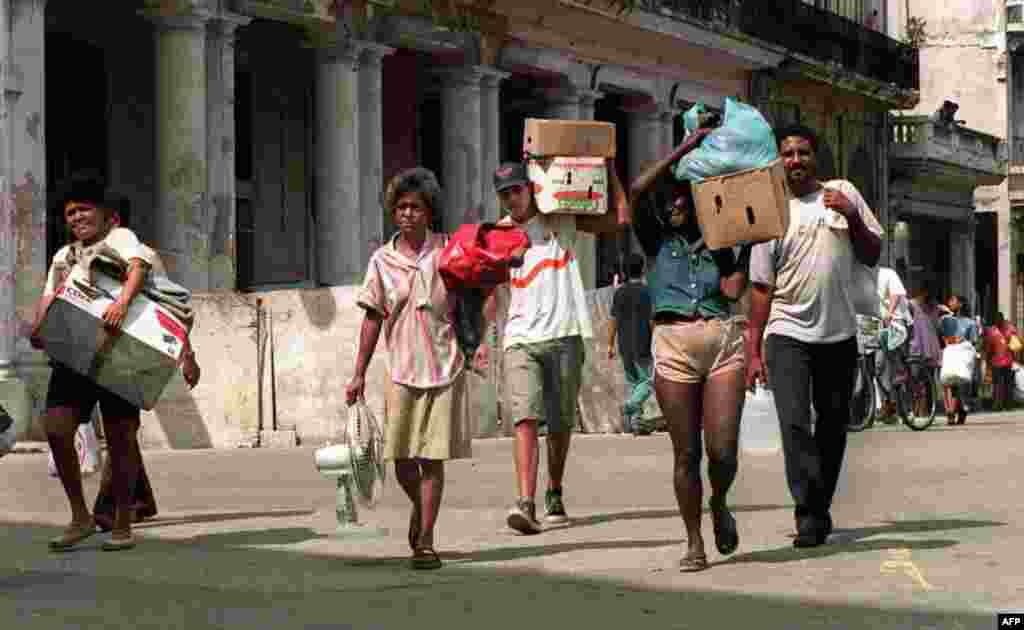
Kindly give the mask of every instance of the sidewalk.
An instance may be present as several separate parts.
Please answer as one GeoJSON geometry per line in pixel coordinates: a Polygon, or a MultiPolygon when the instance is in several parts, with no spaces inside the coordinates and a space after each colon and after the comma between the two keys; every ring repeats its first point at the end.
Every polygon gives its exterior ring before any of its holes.
{"type": "MultiPolygon", "coordinates": [[[[359,541],[335,539],[334,485],[314,471],[311,449],[147,452],[145,456],[162,514],[137,528],[142,542],[136,550],[115,555],[99,552],[100,536],[73,554],[49,554],[44,544],[69,517],[59,482],[46,476],[45,456],[30,454],[2,458],[0,612],[23,628],[291,628],[545,628],[570,624],[593,628],[993,628],[996,610],[1024,609],[1024,569],[1017,560],[1024,541],[1024,505],[1016,488],[1024,447],[1024,415],[973,417],[965,427],[936,426],[921,434],[890,426],[851,436],[847,469],[834,512],[838,529],[829,545],[812,551],[791,548],[792,509],[779,456],[744,456],[733,497],[742,541],[737,554],[723,559],[714,549],[709,520],[705,532],[712,569],[687,576],[675,570],[684,536],[670,487],[670,455],[668,437],[577,436],[567,475],[566,500],[573,526],[527,538],[504,530],[504,512],[513,495],[511,440],[476,441],[474,459],[451,463],[436,545],[447,565],[433,574],[406,569],[407,502],[391,477],[377,509],[363,512],[365,522],[391,530],[384,539],[359,541]]],[[[86,481],[90,498],[98,479],[86,481]]]]}

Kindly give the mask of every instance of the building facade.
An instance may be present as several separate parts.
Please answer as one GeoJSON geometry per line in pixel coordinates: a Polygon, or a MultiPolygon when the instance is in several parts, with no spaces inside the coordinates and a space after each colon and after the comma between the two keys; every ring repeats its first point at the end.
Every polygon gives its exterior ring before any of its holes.
{"type": "MultiPolygon", "coordinates": [[[[643,1],[627,12],[607,3],[539,0],[473,2],[233,0],[107,0],[102,9],[74,0],[11,0],[0,4],[10,40],[10,63],[4,65],[7,153],[0,152],[8,212],[0,269],[11,278],[0,293],[0,311],[6,323],[0,343],[0,399],[24,401],[26,435],[37,438],[49,371],[46,358],[17,336],[18,320],[29,320],[51,256],[63,242],[62,210],[54,203],[71,174],[91,170],[102,174],[129,225],[161,254],[172,277],[194,290],[197,315],[192,335],[204,381],[191,392],[178,377],[143,423],[142,440],[146,445],[185,448],[324,441],[332,436],[345,412],[343,390],[351,374],[361,316],[354,296],[372,250],[393,232],[380,204],[384,181],[400,170],[419,163],[438,172],[446,195],[436,228],[450,230],[464,221],[499,217],[489,177],[500,161],[520,158],[525,117],[593,118],[617,124],[620,176],[626,182],[682,139],[676,115],[695,101],[719,108],[728,96],[763,104],[782,102],[770,85],[812,84],[832,109],[808,109],[824,119],[838,111],[824,70],[838,63],[826,54],[800,49],[801,33],[757,33],[759,3],[643,1]]],[[[605,285],[629,241],[597,239],[578,252],[588,288],[605,285]]],[[[479,435],[501,434],[495,371],[488,380],[473,376],[479,435]]],[[[592,362],[581,406],[609,413],[600,396],[610,396],[600,364],[592,362]]],[[[886,89],[859,112],[914,100],[913,82],[886,89]]],[[[368,400],[376,409],[382,406],[385,353],[380,349],[371,370],[368,400]]],[[[813,4],[795,0],[779,16],[805,25],[813,4]]],[[[851,84],[881,85],[856,73],[851,84]]],[[[855,55],[838,59],[851,68],[860,62],[855,55]]],[[[870,114],[846,118],[866,126],[870,114]]]]}
{"type": "Polygon", "coordinates": [[[989,323],[997,311],[1020,321],[1021,314],[1012,308],[1013,293],[1010,281],[1011,249],[1015,240],[1011,227],[1006,177],[1007,65],[1004,8],[1001,0],[944,3],[913,1],[891,3],[889,22],[890,35],[908,37],[908,19],[923,21],[920,33],[921,103],[909,112],[893,113],[891,143],[890,209],[894,219],[892,265],[900,271],[910,288],[927,287],[934,298],[943,299],[954,292],[966,296],[975,312],[989,323]],[[960,106],[950,123],[937,120],[936,113],[946,100],[960,106]]]}

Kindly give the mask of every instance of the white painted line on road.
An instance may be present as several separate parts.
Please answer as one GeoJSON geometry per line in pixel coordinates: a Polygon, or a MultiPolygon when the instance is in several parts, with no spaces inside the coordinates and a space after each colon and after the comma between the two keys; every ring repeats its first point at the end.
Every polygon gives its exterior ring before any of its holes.
{"type": "Polygon", "coordinates": [[[919,567],[912,561],[910,549],[903,549],[889,550],[891,559],[883,562],[881,566],[881,573],[886,574],[890,574],[901,571],[914,580],[926,591],[931,591],[936,589],[925,578],[919,567]]]}

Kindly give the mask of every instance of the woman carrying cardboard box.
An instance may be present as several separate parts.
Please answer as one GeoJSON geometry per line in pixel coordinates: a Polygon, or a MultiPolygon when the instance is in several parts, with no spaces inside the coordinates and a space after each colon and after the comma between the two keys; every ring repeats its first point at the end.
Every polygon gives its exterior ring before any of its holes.
{"type": "MultiPolygon", "coordinates": [[[[103,544],[103,550],[114,551],[132,548],[136,544],[131,531],[134,486],[138,475],[140,460],[137,437],[140,420],[140,409],[62,364],[51,362],[53,368],[48,389],[44,425],[51,450],[72,511],[72,522],[61,535],[51,540],[48,546],[55,551],[68,551],[97,532],[97,526],[85,503],[78,458],[75,451],[74,438],[79,422],[90,417],[94,405],[100,405],[111,462],[111,484],[115,507],[111,538],[103,544]]],[[[112,210],[103,203],[104,189],[102,182],[91,178],[74,181],[64,203],[64,216],[74,241],[60,249],[54,257],[37,309],[31,340],[33,347],[44,349],[44,343],[38,334],[44,315],[73,267],[100,249],[113,251],[128,264],[124,287],[119,297],[103,314],[103,320],[109,331],[116,332],[122,327],[130,304],[142,289],[152,262],[152,251],[141,243],[132,231],[114,225],[112,210]]],[[[186,373],[186,379],[199,377],[196,370],[186,373]]],[[[185,348],[187,362],[192,348],[185,348]]]]}
{"type": "Polygon", "coordinates": [[[674,483],[676,496],[687,533],[688,548],[680,561],[681,572],[702,571],[708,566],[701,530],[703,488],[700,473],[703,437],[706,442],[712,491],[711,510],[717,550],[726,555],[735,552],[739,541],[736,523],[726,504],[726,496],[736,476],[739,426],[745,391],[744,317],[735,314],[735,303],[745,291],[747,279],[744,260],[749,259],[749,246],[741,249],[738,258],[732,248],[711,251],[704,244],[689,183],[675,181],[670,174],[671,166],[699,145],[710,129],[699,129],[669,155],[652,166],[632,183],[630,191],[634,230],[647,256],[655,260],[648,281],[653,295],[653,332],[654,378],[657,399],[667,421],[674,452],[674,483]]]}

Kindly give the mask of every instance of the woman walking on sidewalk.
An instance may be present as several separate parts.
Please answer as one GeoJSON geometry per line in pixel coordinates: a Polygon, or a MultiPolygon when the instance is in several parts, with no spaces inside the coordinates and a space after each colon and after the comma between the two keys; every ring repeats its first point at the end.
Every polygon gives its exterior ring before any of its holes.
{"type": "MultiPolygon", "coordinates": [[[[948,298],[946,306],[950,314],[943,317],[940,324],[943,340],[945,346],[955,345],[965,341],[973,345],[977,344],[979,337],[979,332],[974,321],[969,315],[968,306],[961,296],[953,295],[948,298]]],[[[944,389],[944,404],[949,425],[965,425],[968,413],[965,399],[970,390],[970,385],[947,386],[944,389]]]]}
{"type": "MultiPolygon", "coordinates": [[[[634,230],[647,255],[656,259],[650,279],[654,317],[653,347],[656,397],[667,421],[673,446],[675,493],[687,532],[688,547],[679,564],[682,572],[702,571],[708,566],[701,530],[703,487],[701,479],[702,439],[706,439],[708,469],[713,495],[710,502],[716,546],[721,554],[733,554],[739,542],[736,522],[725,501],[737,473],[739,424],[745,395],[745,319],[735,315],[735,303],[746,287],[745,261],[738,260],[732,248],[710,251],[705,245],[696,219],[690,183],[673,181],[669,172],[673,164],[698,146],[709,130],[699,130],[671,154],[649,168],[630,187],[630,202],[634,210],[634,230]]],[[[749,246],[741,251],[740,259],[749,258],[749,246]]]]}
{"type": "Polygon", "coordinates": [[[385,400],[384,459],[395,462],[396,478],[412,503],[408,539],[413,569],[438,569],[442,563],[434,548],[434,530],[442,499],[445,460],[471,457],[471,434],[469,430],[463,354],[457,344],[453,318],[454,300],[438,272],[438,260],[446,239],[429,228],[440,209],[441,191],[434,173],[422,168],[412,168],[396,175],[386,188],[384,204],[398,226],[398,233],[372,255],[357,304],[365,310],[354,374],[346,390],[347,404],[352,405],[364,397],[366,373],[383,330],[388,351],[391,383],[385,400]]]}

